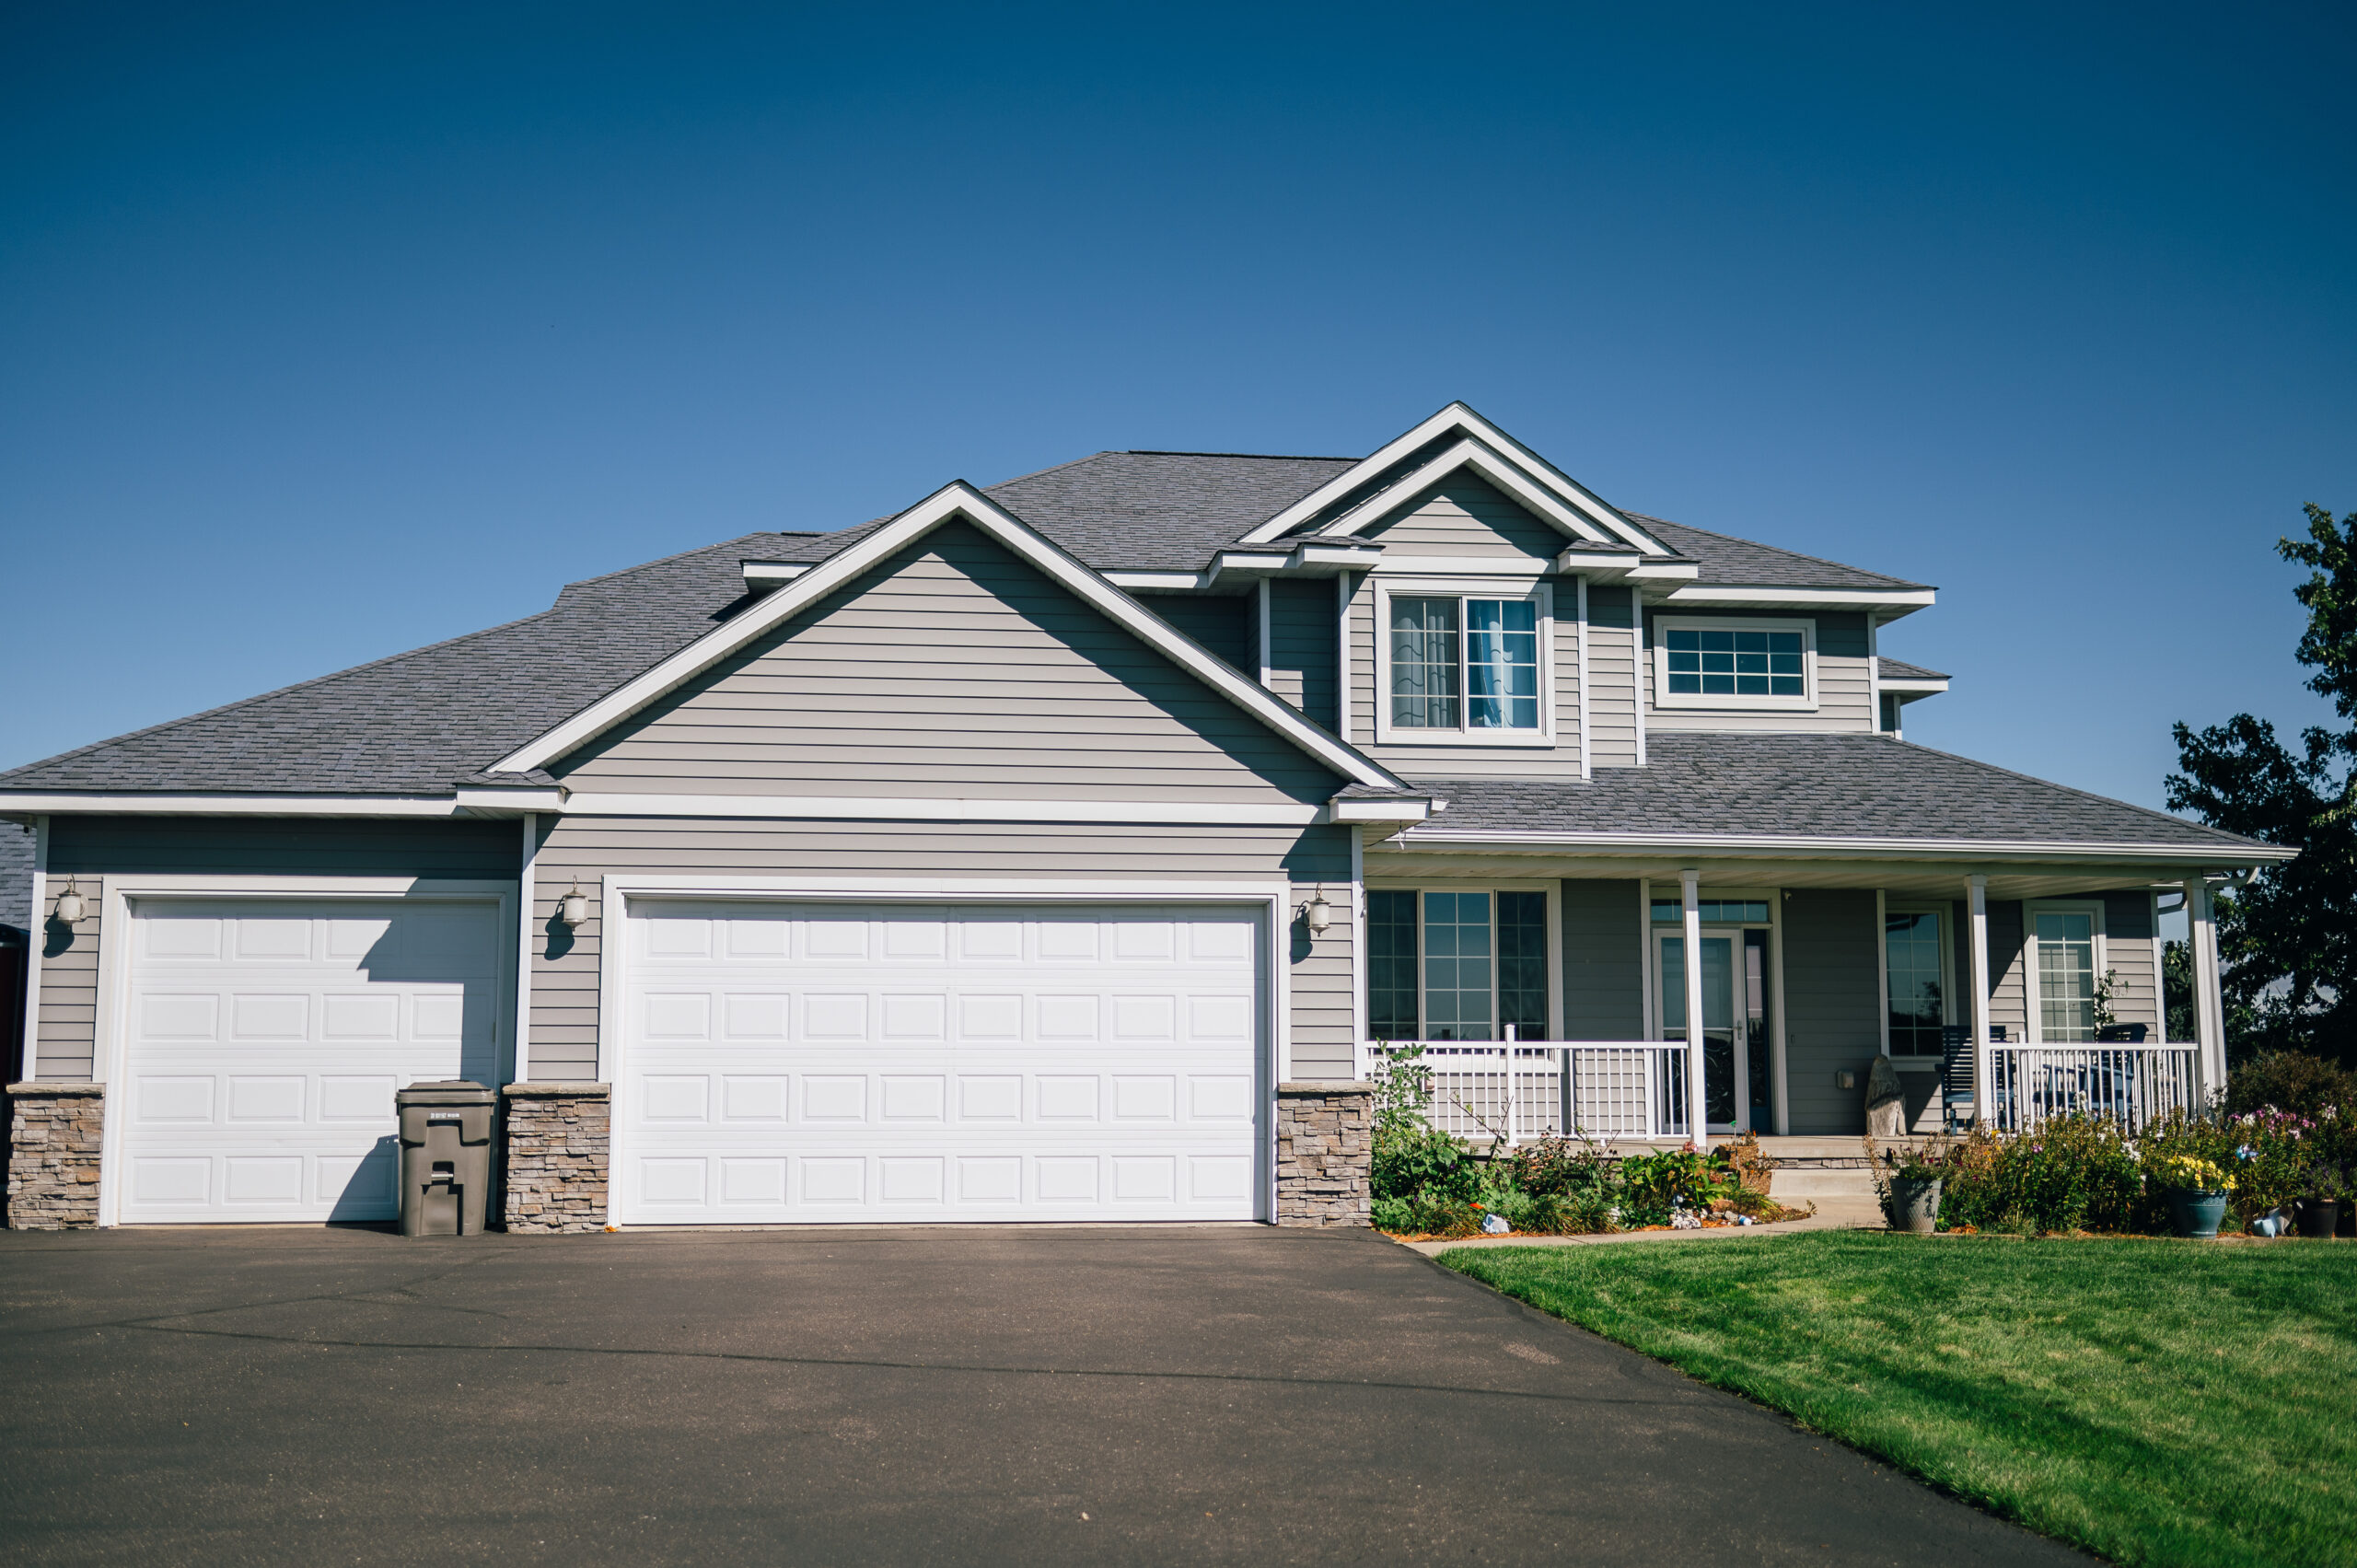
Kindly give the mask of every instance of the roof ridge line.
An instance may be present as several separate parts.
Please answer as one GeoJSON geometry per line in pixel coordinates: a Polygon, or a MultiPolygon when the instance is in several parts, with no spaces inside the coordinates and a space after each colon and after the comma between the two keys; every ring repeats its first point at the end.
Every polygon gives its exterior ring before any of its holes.
{"type": "Polygon", "coordinates": [[[1253,453],[1220,451],[1201,451],[1171,449],[1132,448],[1117,449],[1120,455],[1205,457],[1256,460],[1339,462],[1348,464],[1360,462],[1364,459],[1325,455],[1253,453]]]}

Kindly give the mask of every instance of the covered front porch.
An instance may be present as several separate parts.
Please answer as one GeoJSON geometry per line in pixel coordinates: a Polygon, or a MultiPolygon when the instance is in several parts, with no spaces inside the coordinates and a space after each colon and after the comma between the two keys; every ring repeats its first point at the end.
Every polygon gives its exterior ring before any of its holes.
{"type": "Polygon", "coordinates": [[[1752,1132],[1768,1138],[1853,1139],[1868,1131],[1868,1093],[1878,1061],[1897,1070],[1905,1132],[1978,1124],[2015,1131],[2063,1111],[2102,1114],[2131,1129],[2200,1104],[2224,1081],[2211,890],[2228,872],[2126,854],[1958,863],[1961,856],[1724,856],[1666,865],[1654,856],[1573,856],[1500,844],[1475,852],[1455,843],[1370,849],[1365,858],[1367,988],[1355,1070],[1364,1078],[1412,1045],[1430,1072],[1427,1117],[1468,1141],[1521,1143],[1568,1132],[1620,1143],[1677,1143],[1752,1132]],[[2160,921],[2183,909],[2193,957],[2192,1039],[2170,1038],[2160,921]]]}

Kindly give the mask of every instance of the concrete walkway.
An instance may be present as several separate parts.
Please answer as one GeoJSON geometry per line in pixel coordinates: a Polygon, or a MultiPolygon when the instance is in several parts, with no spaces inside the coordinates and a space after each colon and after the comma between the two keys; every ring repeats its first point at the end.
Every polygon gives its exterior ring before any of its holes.
{"type": "Polygon", "coordinates": [[[10,1563],[763,1564],[1567,1562],[2056,1563],[2084,1561],[1758,1408],[1500,1296],[1369,1233],[1234,1227],[974,1227],[414,1239],[366,1231],[215,1229],[0,1237],[0,1557],[10,1563]]]}
{"type": "Polygon", "coordinates": [[[1887,1229],[1887,1222],[1876,1199],[1833,1196],[1801,1201],[1815,1203],[1816,1213],[1802,1219],[1747,1226],[1730,1226],[1688,1230],[1648,1230],[1596,1235],[1567,1236],[1516,1235],[1399,1243],[1429,1257],[1457,1248],[1615,1245],[1631,1243],[1742,1239],[1821,1229],[1887,1229]]]}

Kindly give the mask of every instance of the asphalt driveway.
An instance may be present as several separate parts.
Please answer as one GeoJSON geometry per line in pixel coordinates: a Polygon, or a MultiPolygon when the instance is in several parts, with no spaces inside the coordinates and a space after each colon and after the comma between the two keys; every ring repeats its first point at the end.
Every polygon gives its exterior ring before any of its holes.
{"type": "Polygon", "coordinates": [[[2084,1562],[1759,1410],[1497,1296],[1370,1234],[1234,1228],[1020,1228],[402,1238],[375,1232],[251,1229],[0,1236],[0,1555],[14,1562],[881,1563],[1255,1562],[2006,1563],[2084,1562]]]}

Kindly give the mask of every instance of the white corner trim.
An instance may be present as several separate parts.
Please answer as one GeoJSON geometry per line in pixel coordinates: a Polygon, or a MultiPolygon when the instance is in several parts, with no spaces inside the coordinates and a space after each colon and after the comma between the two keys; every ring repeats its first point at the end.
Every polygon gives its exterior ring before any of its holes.
{"type": "Polygon", "coordinates": [[[539,835],[539,815],[528,812],[521,819],[521,840],[517,902],[517,947],[514,991],[515,1016],[511,1071],[514,1082],[530,1082],[529,1042],[536,901],[536,867],[539,835]]]}
{"type": "MultiPolygon", "coordinates": [[[[1865,618],[1867,639],[1867,664],[1871,728],[1877,733],[1882,732],[1883,720],[1878,638],[1879,616],[1870,611],[1865,618]]],[[[1888,1055],[1887,1040],[1884,1054],[1888,1055]]]]}
{"type": "Polygon", "coordinates": [[[1452,430],[1487,445],[1566,506],[1584,515],[1605,532],[1651,554],[1669,554],[1665,546],[1461,401],[1453,402],[1255,528],[1237,542],[1255,545],[1281,538],[1362,484],[1452,430]]]}
{"type": "Polygon", "coordinates": [[[1266,690],[1272,685],[1272,663],[1271,656],[1271,597],[1270,579],[1263,577],[1257,584],[1255,591],[1257,616],[1256,638],[1260,685],[1266,690]]]}
{"type": "Polygon", "coordinates": [[[564,809],[567,817],[708,818],[899,821],[1112,822],[1225,825],[1310,825],[1325,819],[1325,807],[1311,803],[1237,804],[1197,801],[1135,801],[1106,798],[1017,799],[987,796],[928,797],[757,796],[582,792],[570,795],[564,809]]]}
{"type": "Polygon", "coordinates": [[[1352,740],[1353,675],[1351,653],[1351,614],[1353,583],[1350,572],[1337,573],[1337,664],[1336,733],[1346,743],[1352,740]]]}
{"type": "Polygon", "coordinates": [[[945,487],[874,533],[833,556],[493,766],[493,772],[527,772],[555,761],[954,517],[961,517],[1308,753],[1353,781],[1376,787],[1398,787],[1399,781],[1370,760],[1343,745],[1165,622],[1119,588],[962,481],[945,487]]]}
{"type": "Polygon", "coordinates": [[[1589,701],[1588,578],[1584,575],[1576,577],[1576,620],[1575,623],[1576,699],[1578,712],[1580,771],[1584,779],[1592,777],[1591,744],[1592,716],[1589,701]]]}
{"type": "Polygon", "coordinates": [[[47,923],[47,868],[50,823],[48,816],[36,816],[33,825],[34,853],[30,881],[30,902],[28,917],[23,1028],[18,1059],[22,1080],[29,1081],[38,1078],[41,1000],[41,971],[47,923]]]}

